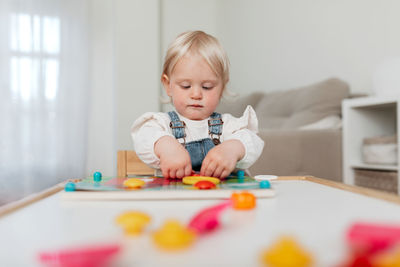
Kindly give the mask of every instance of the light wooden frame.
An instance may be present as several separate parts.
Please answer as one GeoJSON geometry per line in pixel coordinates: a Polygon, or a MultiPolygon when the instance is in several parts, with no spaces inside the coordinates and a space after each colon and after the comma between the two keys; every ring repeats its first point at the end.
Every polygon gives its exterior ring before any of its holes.
{"type": "Polygon", "coordinates": [[[117,152],[117,176],[120,177],[127,177],[130,175],[153,175],[155,174],[155,170],[149,167],[139,159],[139,158],[134,151],[128,150],[121,150],[117,152]]]}

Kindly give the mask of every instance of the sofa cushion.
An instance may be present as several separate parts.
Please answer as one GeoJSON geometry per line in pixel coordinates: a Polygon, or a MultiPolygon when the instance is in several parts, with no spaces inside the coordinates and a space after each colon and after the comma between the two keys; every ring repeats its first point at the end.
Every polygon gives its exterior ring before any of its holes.
{"type": "Polygon", "coordinates": [[[341,114],[341,101],[349,96],[349,88],[347,83],[335,78],[331,78],[321,82],[307,86],[295,89],[268,93],[264,95],[255,108],[259,122],[259,129],[296,129],[302,126],[316,122],[326,117],[341,114]]]}

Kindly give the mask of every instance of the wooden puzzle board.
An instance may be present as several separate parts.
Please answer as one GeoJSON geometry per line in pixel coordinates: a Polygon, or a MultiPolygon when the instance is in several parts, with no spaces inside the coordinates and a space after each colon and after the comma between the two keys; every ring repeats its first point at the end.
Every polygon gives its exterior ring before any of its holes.
{"type": "Polygon", "coordinates": [[[123,186],[123,182],[129,178],[123,178],[103,177],[102,181],[94,183],[93,178],[86,178],[75,183],[76,190],[72,192],[62,192],[62,199],[79,200],[149,200],[172,199],[225,199],[230,197],[233,192],[245,190],[252,193],[258,198],[267,197],[272,197],[276,194],[273,189],[259,189],[259,183],[254,178],[246,176],[240,179],[235,176],[231,176],[224,179],[217,185],[216,189],[200,190],[191,185],[183,184],[181,179],[167,179],[162,177],[150,176],[138,176],[133,178],[141,179],[147,183],[140,189],[130,189],[123,186]]]}

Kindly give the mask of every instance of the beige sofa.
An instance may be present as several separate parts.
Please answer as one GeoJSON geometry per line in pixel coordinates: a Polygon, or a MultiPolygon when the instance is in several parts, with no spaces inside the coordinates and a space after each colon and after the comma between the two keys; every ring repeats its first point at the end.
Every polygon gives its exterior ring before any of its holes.
{"type": "Polygon", "coordinates": [[[217,110],[222,113],[227,112],[239,117],[247,105],[252,105],[257,114],[259,122],[259,135],[266,143],[260,159],[250,168],[251,175],[263,174],[286,175],[311,175],[337,181],[342,181],[342,157],[341,104],[342,100],[349,97],[349,86],[344,82],[336,78],[332,78],[315,84],[295,89],[268,93],[258,92],[229,101],[222,101],[217,110]]]}

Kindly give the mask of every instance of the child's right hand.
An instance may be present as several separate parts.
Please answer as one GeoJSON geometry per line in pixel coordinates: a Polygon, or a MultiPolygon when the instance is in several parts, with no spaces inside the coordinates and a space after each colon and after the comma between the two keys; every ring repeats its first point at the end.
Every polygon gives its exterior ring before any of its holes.
{"type": "Polygon", "coordinates": [[[182,178],[191,175],[192,171],[190,156],[187,150],[174,138],[170,136],[163,136],[155,143],[154,148],[155,153],[160,159],[160,166],[162,173],[165,178],[182,178]]]}

